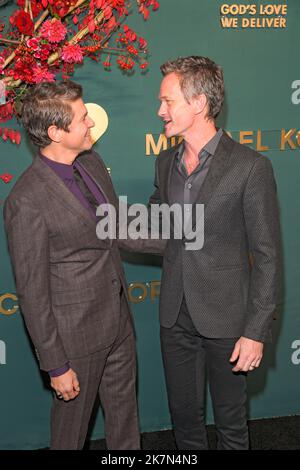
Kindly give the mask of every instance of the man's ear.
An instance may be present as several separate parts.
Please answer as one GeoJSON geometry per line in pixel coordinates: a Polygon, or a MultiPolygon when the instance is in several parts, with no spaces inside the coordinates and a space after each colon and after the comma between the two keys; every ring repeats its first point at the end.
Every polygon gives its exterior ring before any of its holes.
{"type": "Polygon", "coordinates": [[[51,125],[48,129],[48,135],[52,142],[60,143],[61,142],[62,134],[62,129],[57,128],[55,125],[51,125]]]}
{"type": "Polygon", "coordinates": [[[205,95],[203,94],[201,94],[192,100],[194,101],[195,114],[200,114],[204,112],[207,106],[207,99],[205,95]]]}

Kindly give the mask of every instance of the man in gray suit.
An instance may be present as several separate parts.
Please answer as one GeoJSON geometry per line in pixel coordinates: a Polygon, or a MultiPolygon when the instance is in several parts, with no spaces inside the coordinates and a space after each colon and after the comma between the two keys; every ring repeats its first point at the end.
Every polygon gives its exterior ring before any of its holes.
{"type": "Polygon", "coordinates": [[[170,410],[178,449],[207,449],[207,441],[204,419],[205,405],[205,376],[207,371],[218,438],[218,449],[248,449],[248,433],[246,415],[246,373],[259,367],[263,354],[264,343],[270,338],[270,329],[280,287],[279,277],[280,269],[279,217],[276,196],[276,186],[270,161],[253,150],[235,142],[221,129],[216,129],[215,120],[221,109],[224,97],[223,74],[221,68],[208,58],[192,56],[165,63],[161,68],[163,76],[159,96],[161,103],[158,114],[164,122],[166,137],[182,136],[184,142],[159,154],[156,163],[155,191],[149,204],[178,204],[182,207],[190,204],[194,229],[200,221],[195,217],[197,204],[204,204],[204,246],[197,250],[188,247],[188,236],[181,240],[171,239],[167,245],[164,258],[160,303],[161,341],[170,410]]]}
{"type": "MultiPolygon", "coordinates": [[[[83,447],[92,410],[97,393],[104,409],[106,441],[109,449],[139,449],[140,445],[135,387],[136,373],[135,344],[132,320],[128,303],[126,281],[116,240],[99,240],[96,235],[96,207],[102,203],[109,203],[118,208],[117,199],[107,169],[99,156],[91,150],[92,144],[90,130],[94,125],[83,102],[81,85],[69,82],[43,83],[33,88],[24,101],[22,120],[31,140],[40,149],[34,161],[18,180],[5,203],[4,215],[10,253],[15,274],[17,291],[22,312],[39,360],[41,370],[49,372],[55,393],[51,419],[51,449],[79,449],[83,447]]],[[[155,251],[160,241],[148,241],[147,248],[144,240],[122,240],[122,246],[132,250],[155,251]]]]}

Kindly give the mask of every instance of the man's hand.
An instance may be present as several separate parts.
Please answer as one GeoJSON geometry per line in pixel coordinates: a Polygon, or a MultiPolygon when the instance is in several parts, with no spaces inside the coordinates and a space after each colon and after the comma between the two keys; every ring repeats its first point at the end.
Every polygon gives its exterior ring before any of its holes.
{"type": "Polygon", "coordinates": [[[259,367],[263,355],[263,351],[264,343],[250,339],[242,336],[236,343],[234,349],[230,358],[231,363],[237,362],[232,371],[235,372],[239,372],[241,371],[246,372],[251,371],[259,367]]]}
{"type": "Polygon", "coordinates": [[[51,377],[51,386],[55,391],[58,397],[64,399],[64,401],[68,401],[77,397],[80,391],[80,388],[76,373],[70,368],[67,372],[57,377],[51,377]]]}

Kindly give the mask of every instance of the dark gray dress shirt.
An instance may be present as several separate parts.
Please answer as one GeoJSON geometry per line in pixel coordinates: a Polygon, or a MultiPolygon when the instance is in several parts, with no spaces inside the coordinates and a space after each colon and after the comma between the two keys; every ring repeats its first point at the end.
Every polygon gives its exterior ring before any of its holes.
{"type": "Polygon", "coordinates": [[[215,135],[205,146],[199,153],[198,157],[199,159],[199,163],[192,173],[188,176],[184,161],[184,150],[185,146],[183,141],[179,148],[174,160],[171,178],[170,193],[170,204],[178,203],[182,206],[185,204],[194,204],[197,198],[197,196],[207,174],[212,159],[223,133],[223,129],[219,129],[215,135]]]}

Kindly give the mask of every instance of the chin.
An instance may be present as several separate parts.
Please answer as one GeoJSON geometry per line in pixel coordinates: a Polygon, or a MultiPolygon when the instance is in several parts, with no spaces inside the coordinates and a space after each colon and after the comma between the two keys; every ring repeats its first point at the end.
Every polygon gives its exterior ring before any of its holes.
{"type": "Polygon", "coordinates": [[[174,134],[172,131],[173,130],[169,130],[165,129],[164,132],[165,136],[168,138],[172,137],[174,134]]]}
{"type": "Polygon", "coordinates": [[[84,147],[84,150],[90,150],[91,149],[93,145],[92,141],[88,142],[84,147]]]}
{"type": "Polygon", "coordinates": [[[176,136],[180,135],[178,131],[173,127],[168,128],[170,129],[164,129],[164,133],[167,138],[175,137],[176,136]]]}
{"type": "Polygon", "coordinates": [[[174,137],[178,135],[178,133],[170,131],[171,132],[165,132],[165,136],[168,138],[170,138],[174,137]]]}

